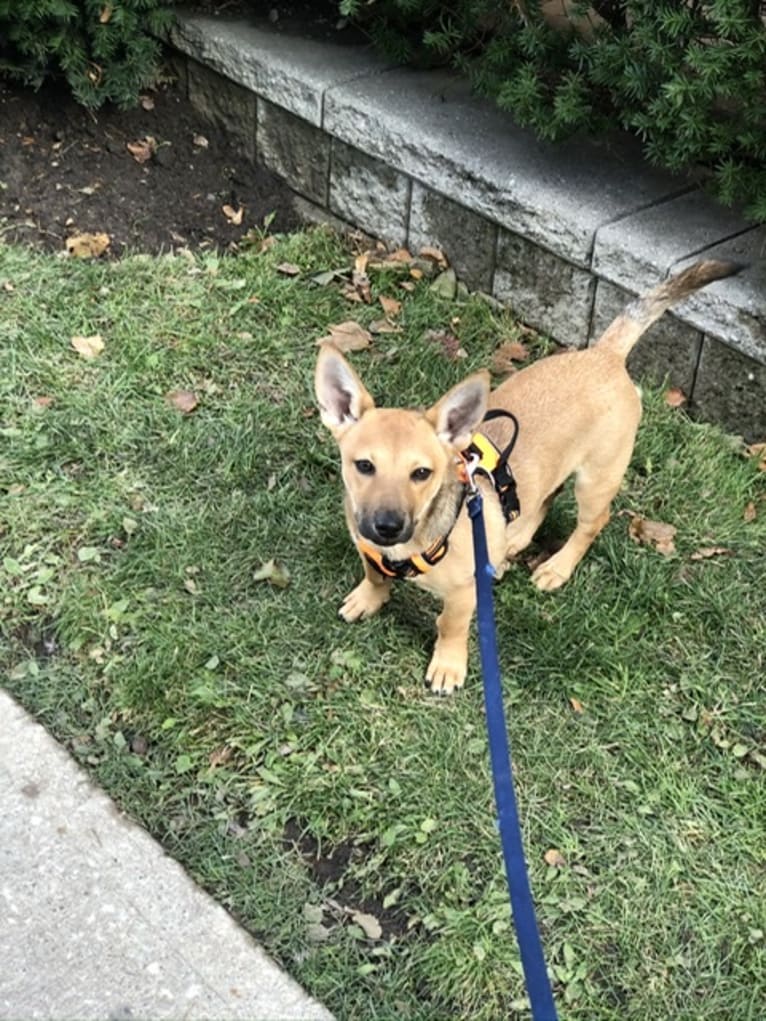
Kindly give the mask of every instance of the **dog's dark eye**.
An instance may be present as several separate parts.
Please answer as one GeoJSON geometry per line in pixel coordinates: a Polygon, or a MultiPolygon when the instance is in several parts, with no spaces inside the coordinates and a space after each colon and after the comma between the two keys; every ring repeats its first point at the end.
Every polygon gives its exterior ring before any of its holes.
{"type": "Polygon", "coordinates": [[[432,469],[425,467],[417,467],[411,474],[411,478],[413,481],[420,482],[426,481],[432,474],[432,469]]]}
{"type": "Polygon", "coordinates": [[[373,475],[375,472],[375,468],[372,462],[366,459],[360,459],[353,462],[358,472],[363,475],[373,475]]]}

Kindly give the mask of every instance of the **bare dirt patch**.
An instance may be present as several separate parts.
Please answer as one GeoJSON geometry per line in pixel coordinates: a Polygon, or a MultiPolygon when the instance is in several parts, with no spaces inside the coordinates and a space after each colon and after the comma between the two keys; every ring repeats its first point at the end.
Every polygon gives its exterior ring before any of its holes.
{"type": "Polygon", "coordinates": [[[37,92],[8,82],[0,82],[0,240],[28,244],[54,251],[64,251],[66,239],[83,231],[109,234],[108,256],[117,257],[129,251],[155,253],[181,247],[235,247],[247,231],[273,213],[272,230],[285,231],[298,225],[289,190],[278,178],[239,155],[226,137],[202,121],[177,88],[171,86],[146,93],[144,104],[126,111],[111,107],[91,112],[78,105],[62,87],[50,83],[37,92]],[[145,162],[136,159],[149,149],[145,162]]]}

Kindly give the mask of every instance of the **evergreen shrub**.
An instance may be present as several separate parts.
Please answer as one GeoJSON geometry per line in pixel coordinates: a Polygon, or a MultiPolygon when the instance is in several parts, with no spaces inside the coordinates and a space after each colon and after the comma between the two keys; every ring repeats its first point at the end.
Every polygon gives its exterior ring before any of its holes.
{"type": "Polygon", "coordinates": [[[390,59],[418,64],[448,63],[468,75],[474,87],[544,138],[554,140],[582,131],[595,133],[617,128],[639,135],[649,161],[675,171],[698,171],[724,204],[742,204],[751,219],[766,222],[766,4],[759,0],[596,0],[592,2],[524,0],[340,0],[340,12],[356,19],[390,59]]]}
{"type": "Polygon", "coordinates": [[[63,75],[77,100],[89,107],[97,107],[108,100],[124,107],[135,103],[140,90],[153,82],[162,48],[154,34],[164,31],[172,21],[172,0],[0,0],[0,73],[38,87],[47,76],[63,75]]]}

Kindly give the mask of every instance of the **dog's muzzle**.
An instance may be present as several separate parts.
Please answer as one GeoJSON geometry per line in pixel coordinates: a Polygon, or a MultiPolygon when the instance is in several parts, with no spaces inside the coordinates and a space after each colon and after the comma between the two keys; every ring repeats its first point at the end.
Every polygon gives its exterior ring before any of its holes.
{"type": "Polygon", "coordinates": [[[409,540],[412,536],[413,528],[411,520],[399,510],[381,509],[370,515],[364,515],[359,522],[359,530],[362,536],[372,542],[382,546],[392,546],[409,540]]]}

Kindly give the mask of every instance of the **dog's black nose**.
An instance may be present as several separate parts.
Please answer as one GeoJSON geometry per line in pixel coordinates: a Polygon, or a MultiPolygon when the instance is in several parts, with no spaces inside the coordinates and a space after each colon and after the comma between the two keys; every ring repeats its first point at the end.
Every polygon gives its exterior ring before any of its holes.
{"type": "Polygon", "coordinates": [[[375,513],[373,520],[373,527],[376,534],[381,542],[392,544],[396,542],[402,538],[405,528],[405,518],[401,513],[395,510],[382,510],[375,513]]]}

